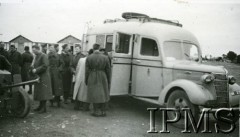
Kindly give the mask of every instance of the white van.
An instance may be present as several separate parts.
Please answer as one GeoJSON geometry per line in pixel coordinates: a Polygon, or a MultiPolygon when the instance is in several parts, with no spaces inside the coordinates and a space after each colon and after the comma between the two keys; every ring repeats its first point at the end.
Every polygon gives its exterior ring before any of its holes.
{"type": "Polygon", "coordinates": [[[112,51],[112,77],[110,95],[130,95],[136,98],[172,108],[190,107],[193,113],[198,113],[199,106],[211,108],[233,107],[239,105],[240,90],[240,86],[236,84],[236,80],[233,76],[229,76],[227,70],[223,67],[206,65],[202,64],[201,52],[201,48],[198,41],[194,35],[188,31],[182,28],[180,23],[167,20],[152,18],[146,15],[131,13],[124,13],[123,16],[126,19],[107,20],[101,25],[89,28],[83,40],[83,49],[86,51],[92,48],[92,46],[95,42],[99,44],[108,51],[112,51]]]}

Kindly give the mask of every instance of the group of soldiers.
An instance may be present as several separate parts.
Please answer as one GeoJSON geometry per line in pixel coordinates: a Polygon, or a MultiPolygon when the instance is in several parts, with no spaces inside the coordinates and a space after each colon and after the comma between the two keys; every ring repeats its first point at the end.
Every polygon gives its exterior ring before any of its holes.
{"type": "MultiPolygon", "coordinates": [[[[104,49],[100,49],[100,45],[94,43],[93,47],[86,56],[81,53],[81,47],[77,45],[75,47],[75,54],[73,55],[70,51],[69,44],[63,44],[61,54],[59,54],[59,44],[53,44],[48,47],[49,53],[46,48],[41,48],[37,45],[32,45],[32,54],[27,46],[24,47],[25,52],[21,54],[17,50],[15,46],[11,44],[9,51],[5,51],[3,43],[0,48],[0,60],[2,68],[1,69],[6,69],[12,73],[13,79],[20,76],[22,81],[26,81],[37,78],[41,79],[39,83],[34,84],[34,89],[33,96],[35,101],[39,101],[39,106],[33,110],[39,113],[45,113],[47,109],[46,108],[47,101],[49,101],[51,106],[57,105],[57,107],[61,107],[61,96],[63,96],[64,103],[67,104],[74,101],[74,109],[77,110],[89,111],[91,103],[93,107],[93,116],[106,116],[106,103],[110,100],[109,93],[110,87],[111,61],[110,57],[106,53],[104,49]]],[[[30,86],[28,93],[32,95],[32,87],[30,86]]]]}

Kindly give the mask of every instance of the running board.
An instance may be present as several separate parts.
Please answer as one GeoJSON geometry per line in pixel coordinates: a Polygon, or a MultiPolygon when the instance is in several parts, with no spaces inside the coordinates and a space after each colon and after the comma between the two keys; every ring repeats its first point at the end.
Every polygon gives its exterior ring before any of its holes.
{"type": "Polygon", "coordinates": [[[133,98],[144,101],[150,103],[154,104],[159,105],[159,104],[158,100],[146,98],[142,97],[132,96],[133,98]]]}

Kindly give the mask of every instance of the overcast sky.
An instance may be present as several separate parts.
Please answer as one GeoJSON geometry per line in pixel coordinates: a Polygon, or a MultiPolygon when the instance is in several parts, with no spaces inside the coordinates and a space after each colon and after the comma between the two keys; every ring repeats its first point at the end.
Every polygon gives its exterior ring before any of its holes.
{"type": "Polygon", "coordinates": [[[195,34],[201,45],[203,50],[203,54],[210,54],[216,56],[226,54],[230,49],[240,55],[240,0],[84,0],[6,0],[0,0],[1,5],[0,8],[0,41],[8,41],[21,34],[33,41],[42,42],[52,42],[54,43],[66,36],[70,34],[75,36],[81,39],[84,31],[85,23],[89,21],[98,23],[103,21],[106,19],[110,19],[121,18],[121,14],[127,11],[143,13],[148,15],[154,17],[172,20],[178,20],[182,23],[184,28],[195,34]]]}

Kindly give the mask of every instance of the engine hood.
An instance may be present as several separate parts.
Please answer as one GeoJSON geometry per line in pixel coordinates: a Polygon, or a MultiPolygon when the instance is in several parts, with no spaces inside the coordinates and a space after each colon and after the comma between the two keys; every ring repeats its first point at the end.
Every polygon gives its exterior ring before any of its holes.
{"type": "Polygon", "coordinates": [[[175,61],[171,62],[167,62],[166,65],[167,66],[171,68],[176,69],[190,71],[204,72],[209,73],[226,73],[225,68],[222,66],[215,66],[202,64],[197,62],[189,61],[175,61]]]}

